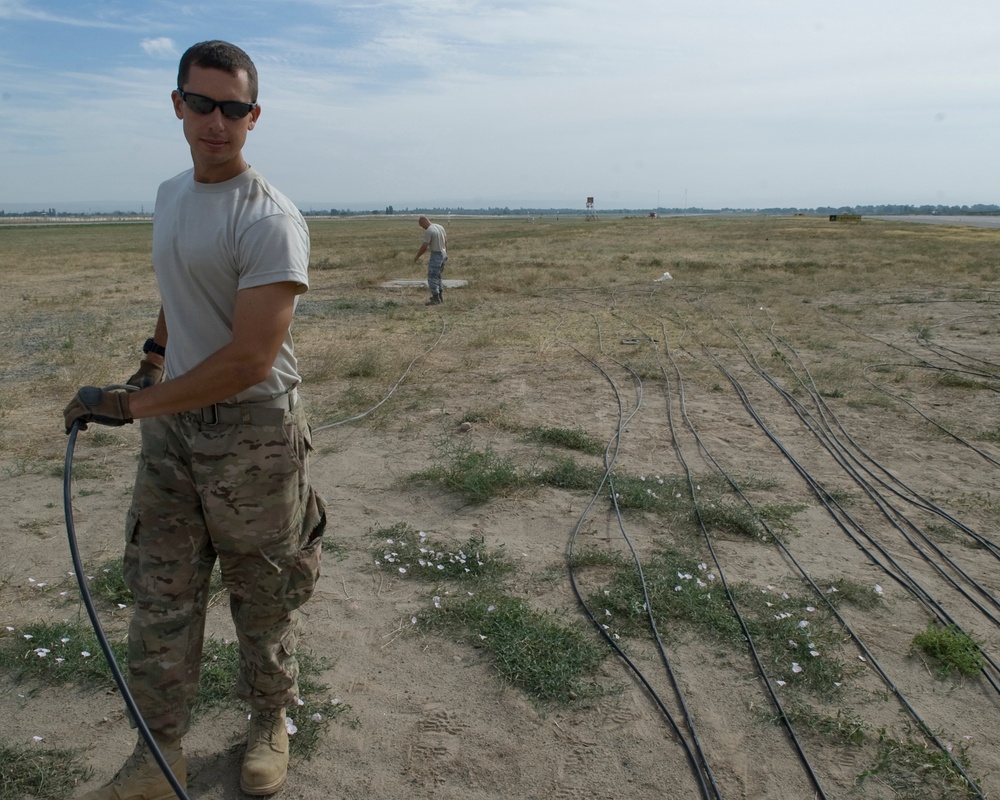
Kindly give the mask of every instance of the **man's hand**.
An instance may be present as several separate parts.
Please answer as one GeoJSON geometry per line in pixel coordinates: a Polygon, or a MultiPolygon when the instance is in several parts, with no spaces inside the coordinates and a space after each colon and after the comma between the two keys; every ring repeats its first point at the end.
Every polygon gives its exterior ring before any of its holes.
{"type": "Polygon", "coordinates": [[[142,359],[138,370],[127,380],[126,385],[132,386],[142,389],[158,384],[162,380],[163,374],[163,367],[147,359],[142,359]]]}
{"type": "Polygon", "coordinates": [[[70,433],[75,422],[81,422],[81,429],[86,431],[87,423],[92,422],[104,425],[119,426],[134,422],[129,408],[128,391],[121,389],[103,389],[92,386],[86,386],[79,389],[73,400],[68,404],[64,411],[66,434],[70,433]]]}

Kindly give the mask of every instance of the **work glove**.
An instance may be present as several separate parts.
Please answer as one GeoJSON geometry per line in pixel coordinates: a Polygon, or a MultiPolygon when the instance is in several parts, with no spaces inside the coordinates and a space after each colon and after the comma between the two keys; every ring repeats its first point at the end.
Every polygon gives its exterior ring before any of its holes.
{"type": "Polygon", "coordinates": [[[142,359],[138,370],[126,381],[126,385],[133,386],[137,388],[142,389],[155,385],[161,381],[163,376],[163,367],[152,362],[146,359],[142,359]]]}
{"type": "Polygon", "coordinates": [[[72,401],[68,404],[64,411],[66,434],[70,433],[75,422],[81,422],[81,429],[86,430],[89,422],[112,426],[120,426],[134,421],[129,408],[128,391],[124,389],[103,389],[93,386],[86,386],[79,389],[72,401]]]}

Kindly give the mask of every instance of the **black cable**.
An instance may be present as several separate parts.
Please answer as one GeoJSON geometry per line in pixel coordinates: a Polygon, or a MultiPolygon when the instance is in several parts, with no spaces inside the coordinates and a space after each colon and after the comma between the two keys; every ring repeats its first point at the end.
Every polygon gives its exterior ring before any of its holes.
{"type": "MultiPolygon", "coordinates": [[[[598,487],[570,535],[567,552],[569,580],[574,594],[584,613],[596,629],[642,684],[664,716],[679,740],[704,798],[714,797],[720,800],[722,796],[703,750],[694,725],[693,718],[688,710],[678,683],[667,658],[664,646],[655,625],[639,558],[627,534],[615,496],[611,474],[624,428],[638,411],[641,404],[641,381],[633,370],[629,370],[640,389],[635,409],[626,421],[623,417],[621,397],[615,382],[603,367],[571,344],[566,344],[599,371],[611,386],[617,400],[619,422],[614,435],[605,449],[604,457],[605,471],[598,487]],[[646,601],[647,616],[663,662],[669,676],[694,748],[688,741],[668,708],[637,665],[629,658],[599,622],[588,607],[577,582],[573,567],[575,542],[586,518],[606,484],[609,488],[610,497],[619,522],[619,528],[632,554],[646,601]]],[[[600,340],[600,326],[597,333],[600,340]]]]}
{"type": "MultiPolygon", "coordinates": [[[[696,503],[693,481],[678,445],[675,427],[670,413],[669,398],[669,379],[668,382],[668,421],[676,454],[687,473],[690,493],[695,504],[698,521],[720,578],[729,606],[739,623],[748,644],[749,653],[785,728],[798,757],[817,792],[817,797],[822,798],[826,796],[818,777],[798,739],[788,716],[782,707],[755,647],[747,624],[741,614],[726,580],[723,568],[709,538],[696,503]]],[[[710,778],[713,791],[719,792],[693,723],[693,718],[688,709],[658,632],[646,591],[645,580],[638,557],[624,528],[624,524],[612,489],[612,498],[621,533],[632,552],[646,601],[647,615],[652,632],[667,673],[673,683],[675,693],[706,775],[710,778]]],[[[606,379],[614,385],[612,380],[601,366],[574,347],[577,352],[605,375],[606,379]]],[[[611,309],[608,314],[631,327],[638,327],[634,321],[626,319],[611,309]]],[[[656,339],[643,330],[644,338],[654,344],[656,339]]],[[[593,620],[592,616],[581,599],[577,594],[588,616],[593,620]]],[[[666,332],[661,322],[661,333],[666,343],[666,332]]],[[[629,367],[616,361],[621,366],[635,374],[629,367]]],[[[665,379],[667,372],[661,366],[665,379]]],[[[574,577],[570,572],[571,584],[574,577]]]]}
{"type": "MultiPolygon", "coordinates": [[[[826,798],[826,794],[813,766],[803,748],[773,686],[753,639],[750,629],[732,593],[723,568],[704,521],[697,498],[693,475],[680,447],[674,424],[670,399],[670,383],[665,369],[661,367],[664,376],[667,401],[668,422],[675,452],[685,472],[696,518],[707,547],[718,572],[725,595],[742,631],[750,654],[762,679],[773,705],[778,712],[797,754],[820,798],[826,798]]],[[[680,371],[669,349],[663,344],[678,381],[678,397],[682,416],[701,448],[705,448],[686,412],[683,383],[680,371]]],[[[664,330],[664,343],[666,343],[666,331],[664,330]]]]}
{"type": "MultiPolygon", "coordinates": [[[[940,739],[930,728],[902,692],[891,680],[861,641],[852,634],[852,638],[862,649],[880,675],[887,686],[925,734],[949,760],[980,800],[984,800],[984,797],[973,780],[940,739]]],[[[712,355],[717,366],[734,387],[748,411],[766,435],[785,456],[792,465],[807,482],[838,524],[860,547],[860,543],[853,537],[840,520],[833,512],[831,507],[824,497],[822,489],[769,430],[753,408],[745,391],[736,378],[712,355]]],[[[901,583],[905,588],[909,588],[899,577],[886,570],[888,575],[901,583]]],[[[832,608],[832,604],[819,592],[818,587],[812,584],[821,598],[832,608]]],[[[866,548],[861,549],[867,553],[866,548]]],[[[852,633],[848,626],[848,632],[852,633]]],[[[839,620],[841,615],[837,614],[839,620]]]]}
{"type": "Polygon", "coordinates": [[[158,765],[174,791],[181,800],[188,800],[188,796],[173,773],[144,720],[121,672],[105,635],[88,588],[77,541],[72,504],[71,478],[74,449],[81,423],[78,419],[73,424],[69,436],[64,466],[63,489],[64,510],[70,553],[82,598],[95,633],[105,658],[135,724],[158,765]]]}
{"type": "MultiPolygon", "coordinates": [[[[916,711],[902,692],[888,677],[859,639],[855,638],[856,643],[862,648],[874,665],[888,687],[922,730],[935,744],[967,782],[970,787],[976,787],[976,785],[940,739],[916,711]]],[[[832,515],[832,510],[823,497],[821,488],[766,427],[763,422],[749,404],[749,399],[744,390],[735,377],[717,362],[720,369],[737,391],[748,410],[766,434],[779,449],[813,489],[817,496],[832,515]]],[[[906,587],[898,577],[887,571],[889,575],[906,587]]],[[[843,523],[834,515],[834,519],[844,529],[843,523]]],[[[983,795],[976,788],[978,798],[984,800],[983,795]]],[[[823,599],[832,607],[828,599],[824,597],[823,599]]],[[[814,588],[818,591],[818,587],[813,584],[814,588]]]]}
{"type": "MultiPolygon", "coordinates": [[[[785,341],[771,333],[772,345],[777,348],[779,344],[787,348],[804,369],[808,384],[788,365],[789,369],[814,402],[823,424],[819,428],[809,422],[814,417],[767,373],[748,349],[744,356],[757,371],[792,408],[802,421],[834,459],[856,482],[907,542],[916,550],[941,577],[968,600],[988,619],[996,624],[1000,622],[949,575],[903,528],[900,520],[906,523],[933,551],[937,558],[949,566],[977,590],[989,602],[1000,609],[998,600],[956,563],[857,470],[860,469],[877,483],[905,501],[925,510],[937,512],[928,501],[903,483],[863,449],[850,435],[819,392],[808,368],[793,347],[785,341]],[[921,502],[905,496],[869,470],[841,441],[830,422],[831,419],[857,452],[891,479],[903,487],[921,502]]],[[[928,593],[924,592],[929,604],[934,606],[934,612],[940,622],[958,627],[948,614],[928,593]]],[[[996,670],[1000,670],[987,653],[981,651],[986,661],[996,670]]],[[[984,674],[995,689],[1000,690],[993,678],[984,669],[984,674]]],[[[739,336],[742,345],[746,347],[745,341],[739,336]]],[[[969,531],[977,539],[982,539],[969,531]]]]}
{"type": "MultiPolygon", "coordinates": [[[[836,462],[859,486],[889,522],[939,576],[961,594],[981,613],[995,625],[1000,626],[1000,620],[985,608],[974,598],[934,559],[903,529],[899,519],[905,520],[912,529],[917,532],[943,563],[947,564],[969,582],[991,603],[1000,610],[1000,602],[964,571],[867,480],[858,471],[848,460],[855,462],[870,476],[884,487],[890,488],[851,456],[849,452],[833,433],[824,411],[832,415],[832,411],[813,395],[822,416],[824,425],[820,426],[811,422],[814,417],[802,404],[780,386],[775,378],[766,371],[749,351],[743,338],[736,333],[744,349],[743,354],[748,363],[786,402],[836,462]]],[[[886,470],[859,447],[862,454],[888,474],[886,470]]],[[[921,589],[928,600],[943,611],[927,592],[921,589]]],[[[900,567],[901,573],[916,586],[916,582],[900,567]]],[[[862,530],[863,535],[874,544],[874,540],[862,530]]],[[[887,552],[879,546],[880,551],[888,558],[887,552]]],[[[894,560],[890,559],[895,566],[899,567],[894,560]]]]}

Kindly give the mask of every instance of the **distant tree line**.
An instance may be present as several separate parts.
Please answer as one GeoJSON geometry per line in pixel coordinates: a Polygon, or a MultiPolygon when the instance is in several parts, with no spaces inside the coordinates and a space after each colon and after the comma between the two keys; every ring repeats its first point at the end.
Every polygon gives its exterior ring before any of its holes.
{"type": "Polygon", "coordinates": [[[867,216],[928,215],[965,216],[976,215],[1000,215],[1000,206],[992,204],[956,205],[903,205],[887,204],[885,205],[864,205],[833,207],[818,207],[813,210],[789,208],[760,209],[755,213],[776,214],[801,213],[814,213],[818,215],[839,214],[853,214],[867,216]]]}
{"type": "MultiPolygon", "coordinates": [[[[768,214],[772,215],[813,214],[817,215],[848,214],[868,216],[921,215],[967,216],[972,215],[1000,215],[1000,205],[992,204],[957,205],[927,205],[883,204],[832,207],[822,206],[814,208],[784,207],[758,208],[705,208],[701,207],[640,209],[628,208],[598,209],[598,215],[629,215],[653,213],[664,215],[697,214],[742,214],[751,215],[768,214]]],[[[342,217],[403,214],[407,215],[424,214],[430,216],[454,215],[483,216],[586,216],[594,211],[580,208],[526,208],[494,207],[471,209],[460,207],[421,207],[396,210],[391,204],[380,210],[311,209],[302,211],[304,216],[342,217]]],[[[43,217],[63,218],[78,217],[148,217],[144,211],[67,212],[49,208],[42,210],[11,212],[0,209],[0,218],[43,217]]]]}
{"type": "MultiPolygon", "coordinates": [[[[1000,215],[1000,204],[950,205],[932,205],[880,204],[882,205],[824,206],[812,208],[788,207],[756,208],[705,208],[701,207],[644,209],[626,208],[598,209],[598,214],[643,214],[654,211],[661,215],[684,214],[745,214],[749,215],[770,214],[775,215],[808,214],[822,215],[837,214],[853,214],[867,216],[917,215],[940,215],[957,216],[980,215],[1000,215]]],[[[303,211],[305,216],[359,216],[405,214],[450,215],[521,216],[583,216],[593,212],[579,208],[527,208],[493,207],[473,209],[461,207],[420,207],[397,210],[391,204],[383,210],[339,210],[335,208],[303,211]]]]}
{"type": "Polygon", "coordinates": [[[54,207],[42,210],[33,210],[18,212],[6,211],[0,208],[0,218],[36,218],[41,217],[64,218],[95,217],[132,217],[139,218],[151,216],[145,211],[125,211],[121,210],[107,211],[90,211],[86,212],[76,211],[57,211],[54,207]]]}

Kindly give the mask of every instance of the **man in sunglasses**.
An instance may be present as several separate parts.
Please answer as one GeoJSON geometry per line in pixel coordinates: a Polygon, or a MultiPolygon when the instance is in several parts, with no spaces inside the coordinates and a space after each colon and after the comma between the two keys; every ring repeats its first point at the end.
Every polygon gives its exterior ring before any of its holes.
{"type": "MultiPolygon", "coordinates": [[[[244,51],[223,41],[196,43],[181,58],[173,105],[190,149],[193,168],[161,184],[156,200],[153,235],[153,265],[161,296],[159,318],[138,370],[128,382],[138,390],[82,388],[65,411],[66,429],[89,423],[120,425],[141,419],[142,450],[126,528],[125,575],[135,599],[128,644],[128,683],[144,720],[180,785],[186,788],[186,763],[181,744],[197,693],[210,579],[218,559],[240,645],[237,693],[251,708],[250,733],[241,773],[241,790],[250,795],[273,795],[286,780],[288,753],[285,709],[297,697],[296,611],[311,595],[318,577],[325,508],[308,481],[307,459],[311,446],[306,418],[295,389],[300,380],[289,331],[298,297],[308,289],[309,233],[297,208],[244,161],[243,146],[259,118],[257,69],[244,51]]],[[[110,783],[84,796],[88,800],[172,798],[175,794],[141,736],[133,754],[110,783]]]]}

